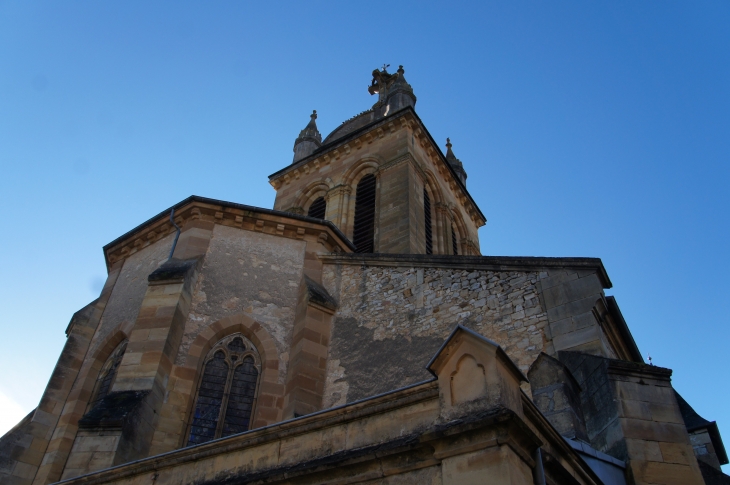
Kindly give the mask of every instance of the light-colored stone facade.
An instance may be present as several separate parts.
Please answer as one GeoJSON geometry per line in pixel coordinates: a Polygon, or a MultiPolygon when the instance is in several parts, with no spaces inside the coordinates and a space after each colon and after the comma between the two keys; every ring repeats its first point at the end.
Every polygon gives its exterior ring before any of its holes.
{"type": "Polygon", "coordinates": [[[357,131],[333,142],[333,147],[327,153],[316,153],[272,175],[270,182],[277,191],[274,209],[304,214],[317,197],[325,197],[327,204],[326,219],[335,223],[347,237],[352,238],[357,184],[364,175],[375,174],[377,179],[375,251],[385,253],[425,254],[425,237],[423,196],[424,188],[429,192],[431,198],[434,254],[452,254],[451,229],[455,229],[459,254],[479,255],[478,228],[485,224],[485,219],[414,112],[407,109],[376,123],[364,132],[357,131]]]}
{"type": "Polygon", "coordinates": [[[716,472],[727,458],[716,426],[688,412],[671,387],[671,370],[645,365],[614,298],[603,293],[612,285],[600,260],[592,258],[481,257],[476,230],[486,221],[466,190],[464,168],[450,150],[443,156],[413,109],[416,98],[401,69],[395,74],[375,70],[370,92],[380,97],[372,109],[345,123],[322,141],[313,116],[295,144],[295,162],[270,177],[277,192],[275,211],[191,196],[104,247],[109,276],[100,297],[75,314],[67,330],[68,340],[38,408],[0,441],[0,483],[43,485],[65,479],[70,484],[217,484],[242,483],[482,484],[702,484],[705,465],[716,472]],[[374,253],[358,253],[352,239],[357,182],[368,174],[376,175],[374,253]],[[433,254],[426,254],[424,189],[430,198],[433,254]],[[317,197],[326,198],[325,219],[304,216],[317,197]],[[236,432],[224,431],[230,412],[236,432]],[[236,339],[248,346],[228,353],[236,339]]]}

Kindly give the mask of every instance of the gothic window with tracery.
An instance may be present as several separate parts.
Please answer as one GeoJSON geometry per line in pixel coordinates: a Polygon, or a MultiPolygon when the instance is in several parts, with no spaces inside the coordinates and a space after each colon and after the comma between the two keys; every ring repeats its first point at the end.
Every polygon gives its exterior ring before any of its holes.
{"type": "Polygon", "coordinates": [[[258,352],[252,342],[240,334],[233,334],[216,343],[206,357],[198,389],[189,432],[188,446],[199,444],[218,438],[240,433],[249,430],[255,405],[258,380],[261,366],[258,352]]]}
{"type": "Polygon", "coordinates": [[[307,216],[320,219],[324,219],[326,210],[326,201],[323,197],[319,197],[313,202],[309,208],[307,216]]]}
{"type": "Polygon", "coordinates": [[[374,253],[375,204],[376,184],[376,178],[372,173],[361,178],[357,185],[356,192],[354,224],[353,241],[357,253],[374,253]]]}
{"type": "Polygon", "coordinates": [[[115,349],[102,367],[94,387],[93,398],[90,402],[90,408],[104,398],[108,394],[112,387],[117,374],[118,368],[121,363],[128,341],[124,339],[115,349]]]}

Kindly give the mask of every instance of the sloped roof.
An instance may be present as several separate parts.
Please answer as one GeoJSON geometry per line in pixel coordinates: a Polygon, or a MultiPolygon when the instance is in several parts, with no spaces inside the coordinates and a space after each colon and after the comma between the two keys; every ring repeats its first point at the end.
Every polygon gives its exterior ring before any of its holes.
{"type": "Polygon", "coordinates": [[[717,425],[715,421],[709,421],[699,415],[679,393],[675,389],[675,394],[683,420],[688,432],[696,431],[703,428],[707,430],[718,458],[721,464],[728,464],[729,460],[717,425]]]}

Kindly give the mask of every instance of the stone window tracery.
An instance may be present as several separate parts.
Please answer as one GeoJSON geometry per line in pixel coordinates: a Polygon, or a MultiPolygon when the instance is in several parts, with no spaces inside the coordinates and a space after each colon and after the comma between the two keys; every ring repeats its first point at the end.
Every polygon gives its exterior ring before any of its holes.
{"type": "Polygon", "coordinates": [[[218,438],[248,431],[255,406],[258,382],[261,369],[260,357],[253,343],[241,334],[237,333],[220,340],[212,347],[205,360],[193,410],[188,437],[188,447],[218,438]]]}

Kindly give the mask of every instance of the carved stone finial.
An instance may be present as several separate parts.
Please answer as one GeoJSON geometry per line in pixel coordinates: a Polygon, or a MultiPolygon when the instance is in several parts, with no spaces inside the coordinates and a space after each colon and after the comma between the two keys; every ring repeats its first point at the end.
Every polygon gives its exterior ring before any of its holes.
{"type": "Polygon", "coordinates": [[[393,74],[388,73],[386,69],[390,65],[384,65],[382,69],[375,69],[372,73],[373,79],[368,89],[370,95],[378,94],[378,101],[374,104],[373,108],[376,112],[376,117],[381,117],[397,111],[407,106],[415,106],[416,98],[411,87],[405,79],[403,66],[400,65],[397,72],[393,74]]]}
{"type": "Polygon", "coordinates": [[[466,185],[467,175],[463,167],[462,161],[458,160],[452,150],[452,143],[450,142],[450,138],[447,138],[446,148],[447,146],[446,159],[447,161],[452,167],[463,184],[466,185]]]}
{"type": "Polygon", "coordinates": [[[321,146],[322,137],[316,125],[317,113],[314,109],[310,116],[310,120],[306,127],[300,132],[299,137],[295,140],[294,149],[294,163],[308,156],[321,146]]]}
{"type": "Polygon", "coordinates": [[[452,150],[452,143],[450,142],[450,138],[447,138],[447,144],[446,142],[447,151],[446,156],[447,160],[452,161],[456,161],[458,160],[455,156],[452,150]]]}

